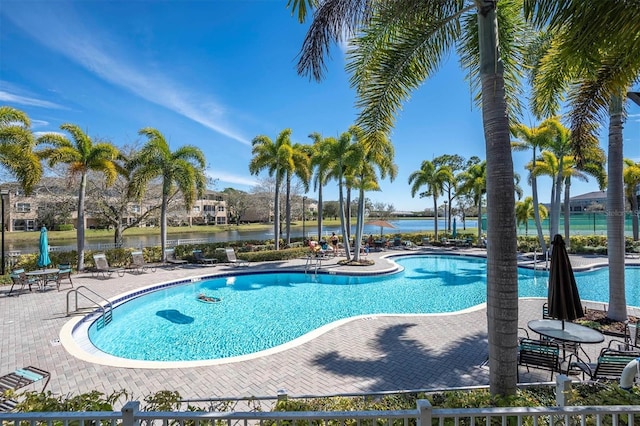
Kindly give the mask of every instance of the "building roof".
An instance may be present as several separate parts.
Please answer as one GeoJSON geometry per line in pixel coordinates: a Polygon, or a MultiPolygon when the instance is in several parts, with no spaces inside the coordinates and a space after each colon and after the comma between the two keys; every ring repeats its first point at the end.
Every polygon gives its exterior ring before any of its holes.
{"type": "Polygon", "coordinates": [[[581,201],[596,200],[605,201],[607,196],[607,192],[605,191],[594,191],[592,192],[591,192],[575,196],[570,198],[571,201],[581,201]]]}

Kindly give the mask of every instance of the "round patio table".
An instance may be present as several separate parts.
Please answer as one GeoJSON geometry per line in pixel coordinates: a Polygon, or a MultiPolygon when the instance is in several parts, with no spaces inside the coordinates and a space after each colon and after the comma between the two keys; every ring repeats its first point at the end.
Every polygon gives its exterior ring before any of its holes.
{"type": "Polygon", "coordinates": [[[43,291],[47,283],[47,278],[51,275],[57,274],[60,270],[57,268],[50,268],[48,269],[39,269],[31,271],[25,273],[26,276],[33,277],[37,280],[39,289],[43,291]]]}
{"type": "Polygon", "coordinates": [[[565,321],[550,319],[541,319],[539,320],[533,320],[528,322],[528,327],[533,331],[541,335],[561,341],[583,344],[592,344],[604,342],[604,335],[596,330],[569,321],[565,321]]]}

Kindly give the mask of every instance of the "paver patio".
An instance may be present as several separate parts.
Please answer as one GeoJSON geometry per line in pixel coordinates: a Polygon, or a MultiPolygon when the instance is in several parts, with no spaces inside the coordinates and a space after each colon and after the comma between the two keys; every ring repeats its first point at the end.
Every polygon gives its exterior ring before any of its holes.
{"type": "MultiPolygon", "coordinates": [[[[183,398],[202,398],[232,396],[275,396],[278,390],[286,389],[290,395],[313,395],[484,385],[488,383],[486,312],[483,306],[452,314],[377,316],[358,319],[336,327],[310,341],[275,354],[242,361],[204,367],[152,369],[111,367],[82,361],[69,354],[58,342],[59,331],[69,319],[65,314],[67,290],[24,293],[19,296],[5,297],[10,287],[1,287],[0,292],[0,373],[4,374],[27,365],[33,365],[50,371],[52,376],[48,389],[55,394],[75,394],[96,390],[108,393],[125,388],[136,399],[163,390],[178,391],[183,398]]],[[[195,276],[231,271],[232,267],[220,265],[213,267],[192,266],[173,269],[159,268],[157,272],[98,279],[87,273],[73,275],[74,287],[84,286],[108,298],[143,286],[195,276]]],[[[400,253],[391,251],[369,254],[376,262],[371,268],[337,266],[337,258],[324,262],[322,270],[366,272],[392,270],[393,264],[384,256],[400,253]]],[[[524,328],[529,320],[539,318],[544,299],[520,299],[519,325],[524,328]]],[[[284,262],[267,262],[257,265],[252,264],[249,270],[304,269],[305,259],[296,259],[284,262]]],[[[571,256],[573,267],[606,264],[606,256],[571,256]]],[[[548,380],[548,372],[527,372],[521,369],[521,381],[548,380]]],[[[593,358],[602,345],[590,345],[585,347],[593,358]]],[[[483,255],[483,250],[465,249],[456,252],[483,255]]],[[[630,314],[639,315],[635,308],[630,314]]]]}

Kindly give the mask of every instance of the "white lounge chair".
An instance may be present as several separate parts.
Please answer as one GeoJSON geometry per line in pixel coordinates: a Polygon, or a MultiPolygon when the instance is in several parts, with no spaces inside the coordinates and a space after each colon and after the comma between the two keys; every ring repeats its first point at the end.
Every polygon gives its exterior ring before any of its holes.
{"type": "Polygon", "coordinates": [[[238,259],[236,256],[235,250],[231,247],[227,247],[226,249],[225,247],[225,252],[227,259],[227,263],[231,265],[238,266],[249,266],[249,262],[243,259],[238,259]]]}

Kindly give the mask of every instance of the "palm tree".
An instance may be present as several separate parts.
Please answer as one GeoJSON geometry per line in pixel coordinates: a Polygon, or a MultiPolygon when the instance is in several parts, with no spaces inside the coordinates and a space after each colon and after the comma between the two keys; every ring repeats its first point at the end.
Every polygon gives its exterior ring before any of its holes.
{"type": "Polygon", "coordinates": [[[91,171],[99,172],[104,174],[107,186],[112,185],[121,170],[116,162],[120,152],[113,144],[106,142],[100,142],[96,143],[77,126],[73,124],[64,124],[59,127],[70,134],[73,141],[61,134],[55,133],[47,133],[38,138],[38,144],[48,145],[38,151],[40,157],[47,160],[50,167],[60,164],[66,164],[69,176],[73,178],[80,176],[80,185],[78,191],[77,220],[77,246],[78,254],[77,271],[84,271],[84,240],[86,224],[85,219],[85,198],[87,182],[87,174],[91,171]]]}
{"type": "Polygon", "coordinates": [[[427,196],[432,196],[434,205],[434,227],[435,239],[438,240],[438,208],[437,203],[438,199],[443,193],[445,182],[453,180],[453,175],[449,166],[443,166],[437,167],[432,161],[424,160],[421,164],[420,169],[410,174],[408,182],[411,186],[411,192],[412,198],[417,193],[421,187],[426,186],[427,188],[423,194],[427,196]]]}
{"type": "Polygon", "coordinates": [[[522,201],[516,202],[516,219],[518,225],[523,224],[525,225],[525,235],[528,235],[528,223],[530,219],[536,219],[536,217],[542,220],[547,219],[548,211],[544,205],[538,205],[538,213],[534,212],[535,204],[532,197],[528,196],[522,201]]]}
{"type": "Polygon", "coordinates": [[[328,142],[319,133],[315,132],[308,136],[314,141],[311,150],[311,167],[316,170],[313,178],[314,186],[314,190],[318,190],[318,210],[317,231],[318,239],[322,234],[323,212],[323,188],[327,182],[328,176],[327,164],[330,162],[327,154],[328,148],[328,142]]]}
{"type": "Polygon", "coordinates": [[[517,117],[519,70],[521,60],[516,41],[522,43],[524,23],[520,17],[521,3],[517,0],[446,0],[422,2],[418,7],[413,0],[370,2],[335,0],[298,0],[288,3],[302,22],[311,9],[317,6],[303,46],[298,65],[299,74],[307,73],[317,79],[322,77],[325,57],[332,43],[342,38],[344,34],[358,34],[352,45],[348,69],[359,98],[357,105],[363,109],[356,123],[368,135],[389,134],[394,122],[394,117],[404,100],[436,71],[449,50],[455,46],[459,48],[463,65],[467,66],[482,106],[489,174],[487,180],[488,228],[487,279],[488,285],[487,310],[489,341],[490,388],[493,394],[512,394],[516,392],[517,354],[517,310],[518,306],[515,207],[513,192],[513,169],[509,136],[509,116],[517,117]]]}
{"type": "Polygon", "coordinates": [[[362,146],[363,160],[354,174],[355,187],[359,190],[358,199],[358,208],[356,226],[356,232],[354,248],[354,258],[358,262],[360,254],[360,245],[362,240],[365,215],[365,191],[375,190],[379,190],[378,179],[378,173],[382,180],[388,176],[392,182],[397,175],[397,165],[393,162],[394,156],[394,149],[392,144],[385,134],[378,134],[377,137],[365,137],[364,133],[356,126],[351,126],[350,131],[356,142],[362,146]]]}
{"type": "Polygon", "coordinates": [[[631,206],[632,220],[633,240],[638,241],[639,237],[638,214],[638,197],[637,193],[638,185],[640,185],[640,162],[635,162],[630,159],[623,159],[625,167],[623,173],[623,178],[625,186],[625,195],[631,206]]]}
{"type": "Polygon", "coordinates": [[[461,193],[469,194],[478,210],[477,217],[478,215],[478,241],[480,241],[482,237],[482,199],[487,190],[487,161],[483,161],[472,165],[465,171],[459,175],[460,183],[458,190],[461,193]]]}
{"type": "Polygon", "coordinates": [[[293,170],[292,157],[291,153],[292,149],[290,139],[291,133],[291,129],[284,129],[273,142],[268,136],[260,135],[254,138],[252,142],[252,151],[253,157],[249,165],[250,174],[257,175],[262,171],[267,169],[269,177],[275,177],[274,212],[274,227],[275,249],[279,251],[280,237],[280,188],[287,174],[287,170],[293,170]]]}
{"type": "MultiPolygon", "coordinates": [[[[517,140],[511,142],[512,150],[519,151],[532,149],[532,168],[536,169],[536,164],[537,150],[546,148],[551,137],[550,130],[545,121],[537,127],[527,127],[526,125],[519,123],[511,126],[511,133],[517,140]]],[[[547,253],[547,248],[542,229],[541,219],[539,215],[539,204],[537,183],[537,179],[535,175],[531,175],[532,200],[533,204],[532,210],[534,215],[535,223],[539,242],[543,253],[547,253]]]]}
{"type": "Polygon", "coordinates": [[[42,175],[42,168],[39,157],[33,151],[36,144],[36,140],[30,128],[31,124],[29,117],[23,112],[17,109],[3,105],[0,109],[0,164],[8,170],[20,183],[26,194],[30,194],[42,175]]]}
{"type": "Polygon", "coordinates": [[[140,151],[131,159],[128,165],[131,172],[131,179],[135,184],[131,189],[131,195],[139,198],[143,195],[149,182],[157,178],[161,179],[162,192],[160,225],[161,229],[161,245],[162,259],[166,261],[167,223],[167,214],[169,202],[179,191],[181,195],[186,213],[190,211],[195,201],[203,194],[206,184],[205,168],[206,162],[203,152],[197,147],[190,145],[185,145],[172,152],[163,134],[156,129],[148,127],[139,130],[139,134],[146,137],[147,141],[140,151]]]}
{"type": "Polygon", "coordinates": [[[345,213],[345,190],[346,182],[362,164],[364,153],[361,145],[352,142],[353,134],[348,131],[342,133],[338,139],[331,138],[327,138],[327,157],[329,160],[327,165],[328,173],[328,177],[337,181],[339,193],[339,213],[343,238],[347,260],[351,260],[350,242],[348,228],[348,224],[345,213]]]}
{"type": "Polygon", "coordinates": [[[609,116],[607,212],[607,247],[609,266],[610,301],[607,316],[614,320],[627,320],[624,269],[625,240],[624,233],[624,188],[622,172],[623,156],[623,118],[625,110],[623,100],[628,89],[640,76],[640,20],[628,18],[640,15],[640,3],[621,0],[613,0],[605,2],[584,2],[580,0],[568,0],[560,2],[553,0],[524,0],[526,15],[538,26],[547,28],[552,34],[534,69],[534,112],[539,115],[551,115],[557,111],[563,95],[568,92],[572,142],[579,164],[582,160],[583,148],[596,139],[599,117],[609,116]]]}
{"type": "Polygon", "coordinates": [[[308,191],[311,172],[310,155],[306,146],[296,143],[294,143],[288,153],[291,157],[289,161],[285,161],[289,164],[286,170],[285,184],[286,182],[286,200],[285,213],[286,235],[286,245],[289,246],[291,242],[290,234],[291,226],[291,183],[293,176],[297,176],[303,184],[305,192],[308,191]]]}

